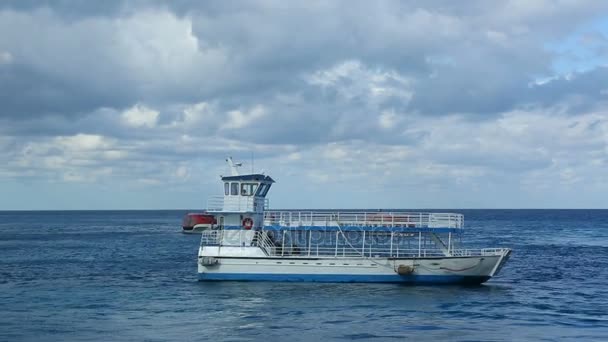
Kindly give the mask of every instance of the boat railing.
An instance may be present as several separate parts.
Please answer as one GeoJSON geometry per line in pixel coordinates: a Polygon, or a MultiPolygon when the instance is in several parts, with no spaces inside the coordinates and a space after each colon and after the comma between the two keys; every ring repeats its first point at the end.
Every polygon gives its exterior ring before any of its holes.
{"type": "Polygon", "coordinates": [[[291,227],[310,226],[333,226],[338,225],[342,226],[395,227],[438,228],[464,228],[464,218],[463,214],[449,213],[401,212],[362,212],[340,211],[333,212],[307,211],[295,211],[281,210],[279,211],[266,211],[264,214],[264,224],[272,226],[275,225],[291,227]]]}
{"type": "Polygon", "coordinates": [[[203,246],[218,246],[221,244],[222,240],[222,236],[223,230],[206,230],[201,233],[201,241],[200,245],[203,246]]]}
{"type": "Polygon", "coordinates": [[[294,245],[288,245],[282,246],[273,242],[266,234],[260,234],[257,238],[253,245],[261,248],[267,256],[282,257],[323,257],[346,258],[409,258],[442,257],[450,256],[455,257],[494,256],[502,255],[506,249],[502,248],[470,249],[453,249],[448,254],[443,250],[434,248],[430,249],[404,248],[367,247],[354,249],[348,246],[333,246],[333,247],[314,245],[309,248],[306,246],[301,247],[294,245]]]}
{"type": "MultiPolygon", "coordinates": [[[[310,240],[305,244],[289,242],[284,239],[279,239],[270,232],[266,231],[256,231],[250,246],[260,247],[266,255],[280,257],[284,256],[297,257],[312,257],[358,258],[391,257],[396,258],[439,257],[450,256],[454,257],[487,256],[503,255],[507,249],[503,248],[463,249],[457,248],[445,249],[434,247],[430,248],[420,247],[416,248],[404,246],[397,243],[393,243],[381,245],[363,243],[353,245],[344,241],[336,241],[331,245],[327,243],[316,244],[310,240]]],[[[224,230],[206,230],[201,233],[201,246],[225,246],[249,248],[244,246],[240,240],[232,245],[222,241],[224,230]]]]}
{"type": "Polygon", "coordinates": [[[255,234],[254,241],[252,245],[260,247],[264,251],[266,255],[276,255],[276,248],[277,248],[276,244],[269,234],[265,231],[257,231],[255,234]]]}
{"type": "Polygon", "coordinates": [[[505,253],[508,249],[506,248],[483,248],[485,249],[481,249],[481,255],[484,256],[501,255],[505,253]]]}

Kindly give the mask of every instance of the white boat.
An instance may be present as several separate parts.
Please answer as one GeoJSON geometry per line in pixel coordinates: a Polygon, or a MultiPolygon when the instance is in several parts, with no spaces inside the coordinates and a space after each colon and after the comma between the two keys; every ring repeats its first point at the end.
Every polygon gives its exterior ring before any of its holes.
{"type": "Polygon", "coordinates": [[[506,248],[463,249],[460,245],[464,224],[463,215],[454,213],[435,213],[392,211],[357,212],[349,210],[337,211],[267,210],[266,194],[275,180],[264,174],[240,175],[235,164],[229,158],[232,176],[221,177],[224,187],[224,194],[220,199],[211,200],[207,213],[213,214],[216,222],[203,229],[198,256],[198,275],[200,281],[285,281],[398,283],[421,284],[480,284],[497,275],[512,251],[506,248]]]}

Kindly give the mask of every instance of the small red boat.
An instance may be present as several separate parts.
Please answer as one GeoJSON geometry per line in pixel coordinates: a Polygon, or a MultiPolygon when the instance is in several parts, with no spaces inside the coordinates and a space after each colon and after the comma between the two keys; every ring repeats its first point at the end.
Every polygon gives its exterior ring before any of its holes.
{"type": "Polygon", "coordinates": [[[184,218],[182,224],[182,233],[200,233],[205,230],[213,229],[217,222],[214,215],[206,213],[188,213],[184,218]]]}

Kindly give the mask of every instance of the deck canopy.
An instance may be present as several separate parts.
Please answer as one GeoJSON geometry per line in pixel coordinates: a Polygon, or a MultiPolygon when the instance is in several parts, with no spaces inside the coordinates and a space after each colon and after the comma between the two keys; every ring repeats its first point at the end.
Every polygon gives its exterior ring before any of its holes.
{"type": "Polygon", "coordinates": [[[252,181],[259,182],[274,183],[275,181],[269,176],[262,174],[250,174],[246,175],[226,176],[221,177],[222,181],[252,181]]]}

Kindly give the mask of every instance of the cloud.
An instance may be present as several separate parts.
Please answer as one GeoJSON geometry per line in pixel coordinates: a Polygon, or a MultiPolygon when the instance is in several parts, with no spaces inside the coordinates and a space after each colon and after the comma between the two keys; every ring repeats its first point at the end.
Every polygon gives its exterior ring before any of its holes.
{"type": "Polygon", "coordinates": [[[361,62],[353,60],[346,60],[336,65],[324,70],[318,70],[306,77],[307,82],[312,85],[316,85],[325,89],[329,88],[334,90],[347,100],[351,100],[363,97],[372,102],[381,102],[394,97],[398,98],[402,103],[407,104],[412,96],[411,91],[409,88],[410,80],[395,71],[371,70],[365,67],[361,62]]]}
{"type": "Polygon", "coordinates": [[[265,116],[267,113],[263,106],[258,105],[247,112],[243,112],[239,110],[234,110],[227,113],[227,122],[222,125],[222,129],[236,129],[243,128],[249,126],[253,122],[265,116]]]}
{"type": "Polygon", "coordinates": [[[221,72],[225,57],[220,48],[205,45],[192,35],[192,22],[187,18],[180,18],[167,10],[147,9],[114,17],[87,17],[66,22],[55,12],[48,8],[40,8],[30,12],[0,11],[0,31],[15,33],[0,37],[0,51],[10,50],[14,62],[0,70],[0,90],[7,95],[3,114],[21,118],[24,113],[35,115],[45,114],[78,115],[103,107],[122,108],[138,102],[153,103],[169,103],[192,99],[198,94],[211,91],[207,79],[216,77],[221,72]]]}
{"type": "Polygon", "coordinates": [[[0,65],[3,64],[8,64],[12,62],[13,62],[13,56],[9,52],[3,51],[5,52],[0,52],[0,65]]]}
{"type": "Polygon", "coordinates": [[[378,119],[378,123],[382,129],[387,129],[385,130],[391,129],[395,127],[398,121],[398,118],[394,111],[385,111],[380,114],[380,115],[378,119]]]}
{"type": "MultiPolygon", "coordinates": [[[[531,198],[527,204],[568,202],[569,195],[587,204],[605,203],[599,195],[608,187],[604,172],[608,150],[606,119],[606,36],[596,14],[606,12],[608,5],[597,1],[506,2],[499,4],[477,1],[457,4],[451,1],[426,2],[414,1],[289,3],[266,1],[236,5],[224,2],[115,1],[105,4],[65,1],[4,1],[0,8],[0,74],[0,181],[84,184],[121,183],[126,188],[192,191],[192,179],[212,187],[226,154],[248,160],[253,152],[259,165],[287,183],[311,182],[300,203],[290,202],[297,187],[282,183],[274,189],[284,203],[300,206],[317,197],[312,190],[347,194],[350,205],[396,205],[519,205],[521,198],[531,198]],[[504,193],[504,201],[489,197],[504,193]],[[461,202],[464,193],[471,202],[461,202]]],[[[338,206],[338,195],[327,195],[319,204],[338,206]]],[[[164,203],[159,207],[171,207],[168,196],[164,203]]]]}
{"type": "Polygon", "coordinates": [[[148,108],[140,104],[138,104],[123,112],[121,116],[125,124],[129,126],[136,127],[148,127],[150,128],[156,126],[159,116],[159,112],[148,108]]]}

